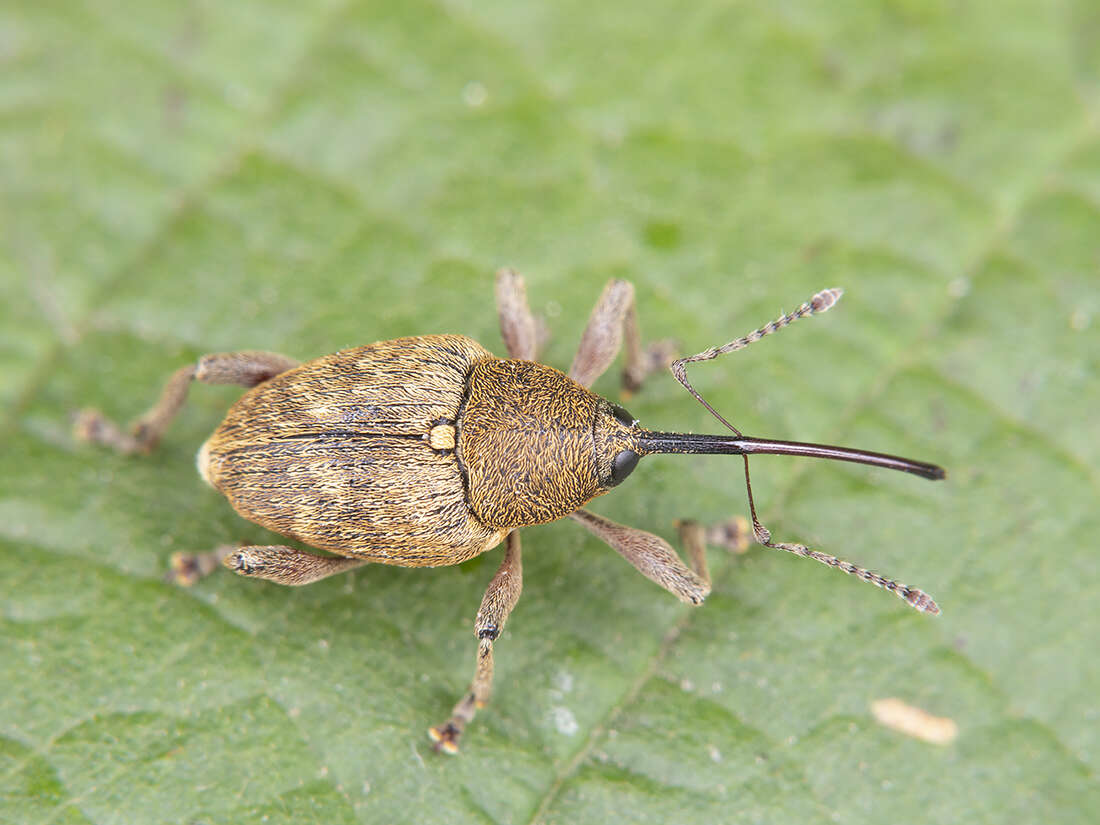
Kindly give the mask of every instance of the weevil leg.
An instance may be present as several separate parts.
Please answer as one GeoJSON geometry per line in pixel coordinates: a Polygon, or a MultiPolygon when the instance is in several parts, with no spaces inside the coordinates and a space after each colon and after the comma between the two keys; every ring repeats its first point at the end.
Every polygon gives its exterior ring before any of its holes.
{"type": "MultiPolygon", "coordinates": [[[[720,548],[736,554],[746,554],[754,539],[753,530],[748,519],[743,516],[735,516],[719,523],[703,526],[691,520],[680,520],[674,523],[679,531],[681,542],[688,550],[690,560],[695,547],[711,547],[720,548]]],[[[695,564],[691,564],[692,569],[698,570],[695,564]]]]}
{"type": "Polygon", "coordinates": [[[307,584],[364,565],[366,561],[348,557],[331,557],[314,555],[285,546],[221,545],[212,551],[199,553],[175,553],[171,556],[169,569],[164,579],[183,586],[190,586],[224,566],[241,575],[270,580],[281,584],[294,586],[307,584]]]}
{"type": "Polygon", "coordinates": [[[264,579],[285,585],[294,586],[305,585],[370,563],[363,559],[339,556],[320,556],[286,546],[251,546],[233,547],[219,559],[222,565],[243,576],[264,579]]]}
{"type": "Polygon", "coordinates": [[[706,555],[706,531],[703,526],[693,520],[681,520],[677,525],[681,546],[686,553],[690,570],[706,583],[709,592],[711,581],[706,555]]]}
{"type": "Polygon", "coordinates": [[[545,337],[545,331],[531,312],[528,304],[524,279],[517,271],[505,267],[497,272],[495,291],[501,333],[510,357],[514,359],[527,360],[536,360],[542,342],[545,337]]]}
{"type": "Polygon", "coordinates": [[[751,523],[743,516],[737,516],[719,523],[705,526],[691,520],[676,521],[681,545],[687,553],[689,568],[709,583],[710,579],[705,552],[707,547],[715,547],[739,554],[747,552],[753,537],[751,523]]]}
{"type": "Polygon", "coordinates": [[[241,548],[237,545],[220,545],[212,551],[195,553],[174,552],[170,558],[169,569],[164,576],[165,581],[187,587],[191,586],[201,579],[211,574],[220,567],[227,556],[241,548]]]}
{"type": "Polygon", "coordinates": [[[570,514],[570,518],[575,520],[618,552],[645,576],[675,595],[687,604],[699,605],[710,592],[711,584],[705,556],[705,528],[693,522],[681,522],[680,535],[688,555],[689,565],[685,564],[665,540],[648,532],[622,525],[583,509],[570,514]]]}
{"type": "Polygon", "coordinates": [[[460,734],[474,717],[478,709],[484,707],[490,696],[494,665],[493,660],[493,642],[499,637],[506,620],[518,601],[522,588],[521,546],[518,530],[513,530],[507,538],[505,556],[485,593],[475,621],[475,631],[478,641],[475,675],[469,689],[455,706],[449,719],[443,724],[429,729],[429,735],[435,743],[435,748],[450,754],[457,753],[460,734]]]}
{"type": "Polygon", "coordinates": [[[152,450],[186,400],[191,382],[195,380],[211,384],[235,384],[251,388],[299,364],[296,360],[275,353],[252,351],[208,354],[199,358],[196,364],[185,366],[175,371],[167,381],[159,398],[150,409],[131,423],[127,430],[122,429],[98,410],[89,408],[78,413],[74,425],[74,435],[77,439],[110,447],[121,453],[147,453],[152,450]]]}
{"type": "Polygon", "coordinates": [[[613,278],[606,286],[591,314],[568,376],[589,388],[609,367],[621,348],[625,347],[626,362],[622,374],[623,390],[630,394],[640,388],[646,376],[655,370],[669,365],[676,356],[675,344],[669,340],[656,341],[643,350],[634,301],[634,288],[630,282],[613,278]]]}
{"type": "Polygon", "coordinates": [[[736,516],[721,522],[704,527],[705,545],[722,548],[737,554],[743,554],[747,552],[752,543],[753,537],[752,527],[748,519],[743,516],[736,516]]]}

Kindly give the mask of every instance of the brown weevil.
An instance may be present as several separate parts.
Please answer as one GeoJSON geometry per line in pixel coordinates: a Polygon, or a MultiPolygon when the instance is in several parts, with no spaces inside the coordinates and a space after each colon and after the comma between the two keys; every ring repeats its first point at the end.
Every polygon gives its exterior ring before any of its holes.
{"type": "Polygon", "coordinates": [[[429,729],[437,748],[454,754],[461,733],[490,695],[494,645],[522,590],[519,528],[569,517],[605,541],[646,576],[689,604],[700,604],[710,591],[703,530],[689,521],[679,529],[689,563],[685,564],[665,540],[581,509],[589,501],[623,482],[643,456],[662,453],[742,455],[754,536],[761,544],[812,558],[891,591],[922,612],[939,613],[927,594],[800,544],[776,543],[757,518],[748,473],[748,455],[762,453],[810,456],[888,467],[934,480],[945,476],[938,466],[882,454],[831,446],[745,437],[723,418],[688,383],[685,365],[742,348],[804,316],[829,310],[841,292],[825,289],[795,311],[730,344],[673,362],[668,344],[641,345],[631,284],[618,279],[608,283],[592,313],[568,375],[536,361],[539,333],[519,274],[505,269],[497,275],[496,298],[508,359],[499,359],[471,339],[455,335],[410,337],[353,348],[303,363],[266,351],[210,354],[173,373],[156,404],[125,432],[93,409],[78,414],[76,436],[127,453],[150,452],[184,402],[191,381],[250,387],[198,452],[200,476],[227,497],[240,516],[334,556],[321,556],[288,546],[241,546],[173,558],[174,579],[187,584],[222,564],[240,574],[290,585],[303,585],[371,562],[414,567],[458,564],[506,542],[504,557],[484,596],[473,627],[478,641],[474,680],[445,723],[429,729]],[[654,368],[670,365],[675,376],[733,435],[699,435],[646,430],[624,409],[587,389],[609,366],[625,343],[623,383],[633,391],[654,368]]]}

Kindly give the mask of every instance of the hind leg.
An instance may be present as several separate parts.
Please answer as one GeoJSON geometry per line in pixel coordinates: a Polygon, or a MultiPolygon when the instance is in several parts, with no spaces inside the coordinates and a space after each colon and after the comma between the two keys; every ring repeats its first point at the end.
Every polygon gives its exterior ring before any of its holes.
{"type": "Polygon", "coordinates": [[[164,578],[181,585],[189,586],[223,566],[243,576],[264,579],[288,586],[302,586],[365,565],[368,561],[356,558],[339,556],[320,556],[286,546],[223,545],[210,552],[192,554],[176,553],[171,557],[171,568],[164,578]]]}
{"type": "Polygon", "coordinates": [[[235,384],[245,387],[253,387],[299,364],[296,360],[274,353],[254,351],[203,355],[195,364],[182,367],[171,375],[154,405],[123,430],[99,411],[88,407],[77,414],[74,426],[74,435],[78,440],[103,445],[125,454],[151,452],[186,400],[191,382],[195,380],[210,384],[235,384]]]}
{"type": "MultiPolygon", "coordinates": [[[[76,440],[103,445],[123,454],[150,453],[186,400],[192,381],[214,384],[235,384],[251,388],[297,365],[294,359],[274,353],[247,351],[203,355],[195,364],[181,367],[171,375],[154,405],[124,430],[96,409],[86,408],[76,415],[74,433],[76,440]]],[[[194,554],[176,553],[172,557],[167,579],[187,586],[214,571],[226,556],[238,548],[226,546],[211,552],[194,554]]]]}

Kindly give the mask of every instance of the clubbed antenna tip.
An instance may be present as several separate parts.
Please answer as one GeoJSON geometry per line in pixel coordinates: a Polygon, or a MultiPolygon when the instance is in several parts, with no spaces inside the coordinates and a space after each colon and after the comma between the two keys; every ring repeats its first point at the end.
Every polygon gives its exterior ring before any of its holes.
{"type": "Polygon", "coordinates": [[[843,294],[843,288],[827,288],[815,294],[809,303],[814,313],[825,312],[838,302],[843,294]]]}

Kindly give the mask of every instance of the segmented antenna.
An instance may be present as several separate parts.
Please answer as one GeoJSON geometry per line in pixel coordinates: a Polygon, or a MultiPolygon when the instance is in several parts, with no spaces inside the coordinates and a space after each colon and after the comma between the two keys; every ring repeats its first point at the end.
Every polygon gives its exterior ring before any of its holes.
{"type": "Polygon", "coordinates": [[[786,327],[803,317],[825,312],[838,302],[843,294],[842,288],[829,288],[819,292],[793,312],[785,315],[745,336],[730,342],[725,345],[708,349],[695,355],[676,360],[669,366],[677,381],[683,385],[696,400],[729,429],[739,436],[744,435],[720,414],[696,391],[687,378],[686,364],[711,360],[721,355],[743,349],[765,337],[786,327]]]}
{"type": "MultiPolygon", "coordinates": [[[[934,600],[926,593],[838,558],[809,548],[802,544],[773,542],[770,531],[758,520],[752,491],[747,454],[743,455],[746,485],[754,536],[760,544],[814,560],[840,570],[893,593],[916,610],[934,615],[940,612],[934,600]]],[[[743,349],[764,337],[788,326],[798,319],[827,311],[839,300],[843,293],[838,287],[820,291],[793,312],[782,316],[771,323],[725,345],[709,349],[692,356],[676,360],[670,368],[676,380],[720,422],[740,438],[743,434],[720,414],[696,391],[687,378],[686,364],[711,360],[721,355],[743,349]]]]}

